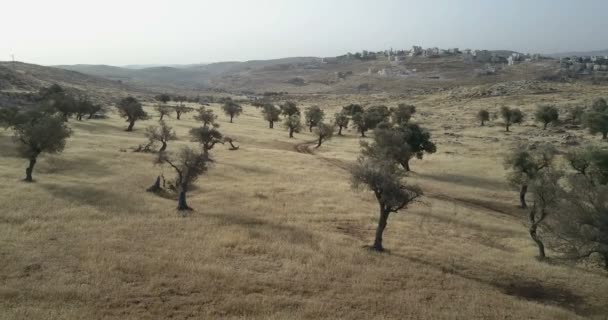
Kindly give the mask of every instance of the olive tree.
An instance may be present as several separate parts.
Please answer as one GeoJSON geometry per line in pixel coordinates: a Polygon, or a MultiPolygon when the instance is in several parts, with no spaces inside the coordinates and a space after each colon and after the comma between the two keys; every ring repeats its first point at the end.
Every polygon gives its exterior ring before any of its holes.
{"type": "Polygon", "coordinates": [[[219,127],[219,125],[216,121],[218,116],[214,114],[213,110],[209,109],[207,109],[203,106],[198,109],[198,114],[193,117],[196,121],[199,121],[203,123],[203,126],[208,126],[219,127]]]}
{"type": "MultiPolygon", "coordinates": [[[[177,120],[181,120],[181,117],[182,115],[193,111],[194,109],[190,107],[189,107],[182,104],[178,105],[173,107],[173,108],[176,113],[176,118],[177,120]]],[[[185,101],[187,100],[183,100],[181,101],[185,101]]]]}
{"type": "Polygon", "coordinates": [[[582,106],[573,106],[575,107],[571,107],[568,111],[569,116],[569,120],[573,122],[574,123],[580,123],[582,120],[585,113],[585,108],[582,106]]]}
{"type": "Polygon", "coordinates": [[[287,101],[280,106],[281,112],[284,116],[289,117],[293,115],[300,115],[300,109],[298,108],[296,103],[292,101],[287,101]]]}
{"type": "Polygon", "coordinates": [[[591,107],[592,111],[597,112],[604,112],[608,109],[608,105],[607,101],[603,98],[596,98],[592,103],[591,107]]]}
{"type": "Polygon", "coordinates": [[[318,143],[316,147],[317,149],[321,146],[323,141],[326,141],[332,138],[334,130],[335,127],[331,124],[321,123],[319,123],[315,129],[315,134],[318,138],[318,143]]]}
{"type": "Polygon", "coordinates": [[[364,108],[361,105],[357,104],[350,104],[346,106],[345,105],[342,109],[342,113],[343,112],[349,116],[353,117],[352,116],[358,113],[360,113],[364,112],[364,108]]]}
{"type": "Polygon", "coordinates": [[[181,211],[188,210],[192,210],[187,203],[187,193],[194,182],[203,174],[207,171],[212,161],[208,154],[193,149],[189,147],[183,147],[177,155],[171,155],[165,152],[159,154],[158,162],[162,163],[166,163],[174,169],[176,175],[174,183],[178,193],[178,203],[177,210],[181,211]]]}
{"type": "Polygon", "coordinates": [[[391,108],[391,118],[394,124],[400,124],[409,122],[412,116],[416,111],[416,107],[412,105],[403,104],[399,104],[397,107],[391,108]]]}
{"type": "Polygon", "coordinates": [[[310,132],[312,132],[312,128],[316,126],[323,121],[324,117],[324,112],[320,107],[316,106],[312,106],[308,108],[307,108],[305,112],[305,120],[310,132]]]}
{"type": "Polygon", "coordinates": [[[67,122],[70,116],[72,116],[76,111],[78,102],[74,96],[65,91],[62,87],[54,83],[52,86],[40,90],[38,95],[38,99],[42,105],[41,107],[46,110],[52,113],[59,113],[64,121],[67,122]]]}
{"type": "Polygon", "coordinates": [[[62,118],[44,113],[39,110],[28,110],[20,112],[12,117],[4,120],[14,133],[14,140],[18,147],[19,154],[28,160],[29,164],[26,170],[26,176],[24,180],[27,182],[33,182],[33,171],[39,155],[43,153],[53,154],[62,152],[65,147],[67,139],[71,136],[71,131],[67,126],[62,118]]]}
{"type": "Polygon", "coordinates": [[[539,233],[539,229],[545,222],[548,216],[554,213],[558,206],[562,192],[561,187],[559,183],[562,173],[551,168],[539,172],[535,179],[530,182],[530,187],[532,191],[533,199],[533,204],[528,215],[529,223],[529,227],[528,231],[530,236],[537,246],[539,251],[539,258],[543,259],[546,257],[544,240],[539,233]]]}
{"type": "Polygon", "coordinates": [[[198,128],[194,128],[190,130],[190,134],[192,139],[192,141],[200,143],[202,147],[204,154],[208,154],[211,149],[218,143],[223,144],[223,136],[216,127],[203,126],[198,128]]]}
{"type": "Polygon", "coordinates": [[[481,126],[484,126],[486,121],[489,121],[490,119],[490,113],[485,109],[481,109],[477,114],[477,120],[480,121],[481,126]]]}
{"type": "Polygon", "coordinates": [[[504,166],[509,172],[507,178],[511,184],[520,187],[520,204],[521,208],[527,208],[526,197],[529,184],[535,180],[543,169],[546,169],[551,167],[557,151],[551,144],[541,145],[542,146],[525,145],[514,148],[504,159],[504,166]]]}
{"type": "Polygon", "coordinates": [[[550,122],[554,124],[558,122],[559,118],[559,113],[556,107],[554,106],[540,106],[536,111],[534,115],[535,115],[536,122],[537,121],[543,123],[543,130],[546,130],[547,126],[550,122]]]}
{"type": "Polygon", "coordinates": [[[166,116],[170,116],[171,111],[172,113],[171,107],[167,106],[169,105],[161,104],[157,104],[155,107],[156,111],[158,112],[160,117],[159,121],[163,121],[165,115],[166,116]]]}
{"type": "Polygon", "coordinates": [[[269,128],[274,128],[274,122],[279,121],[280,119],[281,109],[270,103],[266,103],[262,105],[262,109],[261,112],[264,118],[264,120],[268,121],[269,125],[269,128]]]}
{"type": "Polygon", "coordinates": [[[293,114],[293,115],[285,117],[284,119],[283,126],[288,129],[289,134],[289,138],[293,138],[294,136],[293,137],[294,132],[299,133],[302,128],[302,126],[301,119],[299,114],[293,114]]]}
{"type": "Polygon", "coordinates": [[[424,153],[431,154],[436,152],[436,145],[431,139],[431,133],[419,125],[414,123],[405,123],[399,126],[383,126],[374,130],[374,135],[372,143],[365,141],[361,142],[363,154],[369,157],[377,157],[391,160],[401,165],[407,171],[411,171],[410,164],[410,160],[414,158],[423,159],[424,153]]]}
{"type": "Polygon", "coordinates": [[[145,120],[150,119],[148,115],[143,109],[142,105],[136,98],[129,96],[119,101],[117,106],[120,116],[126,119],[129,124],[126,131],[132,131],[134,126],[135,122],[139,120],[145,120]]]}
{"type": "Polygon", "coordinates": [[[334,115],[334,119],[335,123],[338,128],[338,135],[342,136],[342,129],[344,128],[348,128],[349,123],[350,119],[347,113],[343,111],[342,111],[340,112],[339,112],[334,115]]]}
{"type": "Polygon", "coordinates": [[[101,110],[101,106],[97,105],[92,102],[85,96],[81,96],[76,102],[74,110],[75,116],[78,121],[82,121],[83,117],[88,114],[90,119],[94,114],[101,110]]]}
{"type": "Polygon", "coordinates": [[[372,191],[379,205],[379,218],[374,241],[371,249],[378,251],[383,251],[383,234],[388,222],[389,215],[406,208],[410,204],[422,196],[422,191],[419,187],[402,183],[403,176],[403,172],[399,170],[394,162],[378,160],[371,158],[360,157],[355,165],[351,168],[351,177],[352,187],[356,189],[368,189],[372,191]]]}
{"type": "Polygon", "coordinates": [[[565,254],[569,258],[578,260],[588,258],[595,254],[603,259],[604,266],[608,271],[608,200],[608,185],[595,183],[592,175],[585,175],[577,174],[568,176],[565,190],[558,208],[553,216],[551,230],[557,236],[552,249],[565,254]]]}
{"type": "Polygon", "coordinates": [[[374,106],[369,108],[363,112],[355,113],[352,117],[352,121],[357,130],[361,135],[361,137],[365,137],[365,133],[369,130],[373,129],[379,124],[385,122],[389,119],[390,115],[390,111],[384,106],[374,106]]]}
{"type": "Polygon", "coordinates": [[[241,114],[243,110],[241,105],[231,100],[229,100],[224,103],[223,107],[222,107],[225,114],[230,117],[230,123],[232,123],[234,117],[238,117],[241,114]]]}
{"type": "Polygon", "coordinates": [[[166,150],[168,141],[177,140],[177,137],[174,130],[163,121],[159,121],[159,126],[151,126],[147,128],[145,134],[144,134],[149,141],[149,146],[157,142],[161,143],[161,147],[158,152],[163,152],[166,150]]]}
{"type": "Polygon", "coordinates": [[[170,96],[167,94],[161,94],[156,96],[155,95],[155,100],[156,100],[162,103],[162,104],[166,104],[171,100],[171,96],[170,96]]]}
{"type": "Polygon", "coordinates": [[[519,124],[523,122],[524,118],[524,114],[517,108],[512,109],[508,107],[504,106],[503,106],[500,111],[501,117],[503,118],[506,130],[508,132],[511,125],[515,124],[519,124]]]}
{"type": "Polygon", "coordinates": [[[585,114],[583,118],[583,123],[586,128],[588,128],[589,132],[594,135],[598,133],[601,133],[604,140],[608,139],[608,112],[601,112],[593,111],[585,114]]]}

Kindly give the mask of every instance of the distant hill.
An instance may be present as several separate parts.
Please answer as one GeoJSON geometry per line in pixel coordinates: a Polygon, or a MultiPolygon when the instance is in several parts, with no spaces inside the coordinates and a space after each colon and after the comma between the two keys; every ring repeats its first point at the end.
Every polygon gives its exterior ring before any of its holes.
{"type": "MultiPolygon", "coordinates": [[[[151,91],[194,95],[212,91],[242,93],[286,92],[295,94],[378,93],[407,94],[417,92],[426,92],[470,84],[483,84],[519,80],[533,80],[555,74],[559,69],[558,62],[554,60],[542,61],[510,67],[498,66],[495,71],[484,63],[466,63],[460,55],[433,58],[421,57],[407,57],[399,61],[389,61],[387,57],[379,56],[377,60],[364,61],[357,59],[323,59],[316,57],[296,57],[280,59],[237,62],[232,61],[197,65],[171,66],[161,66],[138,69],[133,69],[103,65],[67,65],[57,67],[108,79],[151,91]]],[[[500,50],[493,52],[507,56],[514,51],[500,50]]]]}
{"type": "Polygon", "coordinates": [[[558,58],[564,57],[579,56],[608,56],[608,49],[604,50],[590,51],[568,52],[560,53],[548,54],[548,56],[558,58]]]}
{"type": "Polygon", "coordinates": [[[47,87],[56,83],[67,89],[76,93],[85,93],[95,100],[107,102],[112,101],[118,97],[129,95],[145,95],[151,92],[117,81],[105,78],[63,69],[19,62],[14,63],[10,62],[0,62],[0,94],[4,96],[10,95],[25,94],[29,92],[37,92],[40,88],[47,87]]]}

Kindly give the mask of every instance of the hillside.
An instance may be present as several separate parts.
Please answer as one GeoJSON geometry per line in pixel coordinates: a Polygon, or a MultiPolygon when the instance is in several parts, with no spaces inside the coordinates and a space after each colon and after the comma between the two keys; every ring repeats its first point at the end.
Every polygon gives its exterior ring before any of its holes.
{"type": "Polygon", "coordinates": [[[580,51],[566,52],[550,54],[547,56],[558,58],[576,56],[582,57],[583,56],[608,56],[608,49],[604,50],[588,51],[580,51]]]}
{"type": "Polygon", "coordinates": [[[99,101],[110,101],[118,97],[130,94],[135,95],[148,94],[149,92],[143,89],[106,78],[63,69],[19,62],[0,62],[0,97],[15,96],[31,92],[36,92],[41,88],[49,86],[56,83],[76,93],[84,93],[99,101]]]}
{"type": "MultiPolygon", "coordinates": [[[[377,254],[361,248],[372,242],[379,212],[372,192],[352,190],[348,170],[359,154],[361,141],[371,141],[372,134],[362,139],[352,127],[317,148],[312,148],[313,134],[305,130],[291,139],[281,126],[269,129],[259,110],[250,105],[230,124],[219,103],[208,106],[219,116],[219,130],[241,147],[234,152],[219,144],[211,151],[216,162],[188,193],[188,202],[195,209],[184,217],[175,212],[175,198],[157,196],[145,191],[161,172],[167,180],[175,177],[171,168],[154,165],[155,155],[129,151],[145,141],[145,127],[157,124],[158,115],[150,103],[145,108],[154,117],[137,123],[134,132],[124,132],[125,122],[115,113],[108,113],[110,118],[68,122],[74,133],[63,154],[41,156],[35,174],[36,184],[19,183],[27,162],[14,151],[11,133],[0,130],[0,179],[0,258],[0,318],[11,319],[444,319],[604,319],[607,313],[608,281],[605,271],[567,263],[551,250],[545,263],[534,258],[538,251],[528,233],[525,210],[519,209],[517,192],[508,185],[502,164],[503,152],[522,141],[553,143],[563,151],[569,150],[566,137],[600,142],[583,130],[558,127],[543,131],[530,119],[506,134],[499,120],[480,127],[475,118],[480,107],[495,112],[500,105],[516,105],[530,115],[539,104],[554,103],[565,111],[567,106],[585,104],[606,92],[605,87],[560,85],[558,90],[542,94],[519,92],[516,96],[468,97],[459,101],[449,91],[392,100],[368,95],[309,95],[297,102],[302,109],[317,103],[330,116],[349,103],[398,105],[405,102],[418,107],[413,119],[430,129],[439,151],[412,162],[412,173],[405,179],[420,186],[426,194],[421,202],[391,216],[384,238],[388,252],[377,254]]],[[[169,117],[166,121],[176,130],[178,140],[169,142],[168,151],[175,152],[184,146],[200,147],[190,140],[188,131],[199,124],[190,112],[180,120],[169,117]]]]}
{"type": "Polygon", "coordinates": [[[477,85],[519,80],[533,80],[556,74],[559,66],[556,60],[544,60],[512,66],[498,65],[490,68],[484,63],[465,63],[460,56],[438,58],[409,57],[398,62],[381,59],[371,61],[351,60],[338,62],[326,63],[320,58],[308,57],[258,61],[236,62],[226,62],[177,68],[173,67],[159,67],[139,69],[135,70],[108,66],[78,65],[60,67],[114,80],[156,91],[170,90],[193,94],[199,91],[218,91],[263,93],[268,91],[287,92],[297,94],[326,93],[387,93],[394,94],[430,92],[462,85],[477,85]]]}

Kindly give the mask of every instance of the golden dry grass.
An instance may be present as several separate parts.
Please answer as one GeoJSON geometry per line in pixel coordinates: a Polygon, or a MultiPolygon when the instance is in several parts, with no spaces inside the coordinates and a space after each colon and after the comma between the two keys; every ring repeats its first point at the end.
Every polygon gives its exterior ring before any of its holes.
{"type": "MultiPolygon", "coordinates": [[[[343,167],[357,158],[360,140],[352,130],[324,144],[314,155],[296,152],[295,145],[315,139],[306,132],[291,140],[279,125],[269,130],[256,109],[248,106],[234,124],[227,123],[218,106],[212,106],[220,116],[221,131],[242,146],[237,152],[218,146],[212,152],[217,162],[189,194],[189,204],[196,210],[184,218],[175,213],[176,202],[144,192],[162,169],[152,165],[152,155],[120,151],[144,142],[143,129],[157,120],[138,122],[133,133],[124,132],[125,123],[114,114],[108,120],[70,121],[74,134],[63,154],[42,157],[34,173],[35,184],[20,183],[26,164],[12,150],[9,131],[0,132],[0,200],[0,319],[204,319],[208,318],[253,319],[607,319],[608,279],[605,273],[559,262],[541,263],[535,259],[536,249],[526,233],[524,212],[516,208],[516,195],[504,181],[501,154],[507,146],[524,138],[546,141],[559,140],[563,133],[548,131],[544,137],[529,123],[506,135],[499,126],[477,127],[473,117],[481,106],[519,105],[528,112],[537,104],[556,100],[562,105],[586,100],[601,94],[601,88],[574,88],[551,95],[495,98],[470,101],[451,101],[441,94],[403,100],[418,105],[416,120],[431,128],[440,152],[413,163],[411,181],[420,184],[428,197],[400,214],[392,215],[384,238],[388,253],[376,254],[361,248],[372,241],[377,216],[376,205],[371,194],[351,191],[348,173],[343,167]]],[[[386,97],[309,96],[304,104],[320,103],[330,114],[350,101],[387,102],[386,97]]],[[[181,140],[169,144],[169,151],[190,143],[186,132],[196,124],[188,113],[181,121],[169,119],[181,140]]]]}

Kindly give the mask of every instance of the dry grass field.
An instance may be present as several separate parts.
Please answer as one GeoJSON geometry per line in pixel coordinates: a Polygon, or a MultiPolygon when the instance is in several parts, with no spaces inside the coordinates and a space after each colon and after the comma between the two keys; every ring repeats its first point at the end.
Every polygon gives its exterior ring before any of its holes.
{"type": "MultiPolygon", "coordinates": [[[[176,202],[145,192],[162,169],[168,177],[172,171],[153,165],[153,154],[131,153],[130,148],[145,142],[144,129],[159,118],[136,123],[134,132],[125,132],[126,123],[113,112],[108,120],[69,121],[74,133],[63,154],[41,157],[34,172],[35,184],[21,183],[27,162],[16,156],[9,131],[0,131],[0,319],[514,319],[608,319],[608,277],[604,271],[551,258],[545,263],[535,260],[536,248],[527,233],[525,212],[517,208],[517,193],[506,184],[501,155],[519,140],[552,141],[565,150],[565,135],[575,135],[582,140],[600,140],[579,130],[548,129],[544,132],[530,120],[506,134],[498,120],[479,128],[474,117],[481,106],[497,111],[500,105],[518,106],[530,114],[538,104],[554,103],[561,107],[588,102],[607,93],[606,87],[556,84],[554,93],[495,97],[479,99],[452,98],[447,91],[400,100],[389,96],[321,95],[302,97],[300,105],[320,104],[329,116],[349,102],[395,104],[406,101],[419,107],[414,120],[430,128],[439,151],[413,163],[409,181],[419,184],[426,194],[422,202],[391,216],[384,240],[388,253],[377,254],[361,247],[372,242],[377,220],[377,205],[371,193],[352,191],[347,168],[359,153],[359,137],[352,129],[315,149],[310,149],[311,134],[303,131],[292,140],[278,124],[271,131],[255,107],[245,106],[244,114],[229,124],[218,105],[212,106],[220,120],[222,133],[235,139],[241,148],[234,152],[220,145],[211,151],[216,162],[189,193],[189,205],[196,209],[184,218],[175,211],[176,202]]],[[[188,129],[198,125],[189,113],[180,120],[168,119],[181,140],[168,143],[170,151],[189,143],[188,129]]]]}

